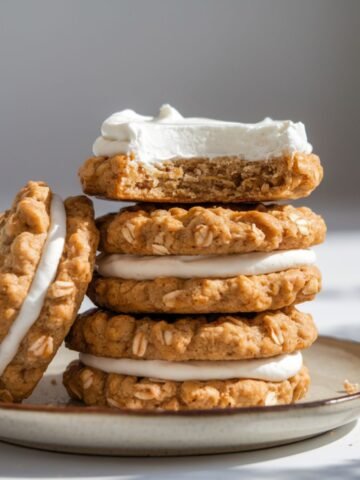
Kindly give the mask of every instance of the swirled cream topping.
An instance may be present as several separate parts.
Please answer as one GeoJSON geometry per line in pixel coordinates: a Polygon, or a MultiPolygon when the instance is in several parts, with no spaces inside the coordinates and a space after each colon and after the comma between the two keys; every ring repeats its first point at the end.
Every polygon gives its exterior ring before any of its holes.
{"type": "Polygon", "coordinates": [[[118,154],[133,155],[142,162],[148,164],[176,159],[206,158],[210,159],[225,156],[235,156],[248,161],[259,161],[279,157],[296,152],[311,153],[313,147],[308,143],[304,124],[300,122],[295,123],[289,120],[277,121],[267,118],[258,123],[251,124],[221,121],[203,118],[185,118],[174,108],[167,104],[161,107],[159,113],[155,116],[143,116],[129,109],[115,113],[105,120],[101,129],[101,135],[96,140],[93,146],[93,152],[95,156],[111,157],[118,154]]]}

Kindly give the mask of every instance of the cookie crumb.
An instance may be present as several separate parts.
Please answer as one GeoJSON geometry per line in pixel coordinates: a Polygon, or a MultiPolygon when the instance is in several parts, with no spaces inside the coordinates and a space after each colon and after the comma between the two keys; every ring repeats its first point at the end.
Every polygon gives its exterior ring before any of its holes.
{"type": "Polygon", "coordinates": [[[360,387],[358,383],[352,383],[347,379],[345,379],[343,384],[345,392],[350,395],[353,394],[354,394],[360,391],[360,387]]]}
{"type": "Polygon", "coordinates": [[[50,383],[52,384],[50,385],[56,386],[57,384],[57,383],[56,379],[52,379],[50,383]]]}

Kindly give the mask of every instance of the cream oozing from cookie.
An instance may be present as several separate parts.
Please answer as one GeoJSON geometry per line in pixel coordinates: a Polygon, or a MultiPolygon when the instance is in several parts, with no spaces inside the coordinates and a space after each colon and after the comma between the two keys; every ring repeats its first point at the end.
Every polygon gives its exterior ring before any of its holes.
{"type": "Polygon", "coordinates": [[[178,256],[174,255],[156,256],[142,256],[122,254],[100,255],[97,259],[96,267],[99,274],[104,277],[111,277],[135,280],[151,280],[161,277],[192,278],[229,278],[241,275],[258,275],[272,273],[294,268],[315,264],[316,260],[315,252],[309,248],[268,253],[259,252],[244,254],[178,256]]]}
{"type": "Polygon", "coordinates": [[[55,278],[60,260],[64,249],[66,233],[66,214],[64,204],[59,196],[53,194],[50,209],[50,225],[46,241],[43,248],[42,254],[29,290],[16,318],[5,337],[0,345],[0,376],[15,356],[24,337],[35,322],[40,314],[49,287],[55,278]]]}
{"type": "Polygon", "coordinates": [[[111,373],[141,377],[147,377],[170,381],[213,380],[223,380],[235,378],[246,378],[277,382],[283,381],[295,375],[301,370],[303,363],[302,355],[299,351],[294,353],[263,359],[230,361],[198,361],[176,362],[157,360],[116,359],[112,358],[99,357],[88,354],[80,353],[79,358],[84,365],[95,368],[107,373],[111,373]]]}
{"type": "Polygon", "coordinates": [[[257,161],[270,159],[299,152],[307,154],[312,152],[312,145],[308,143],[304,124],[300,122],[295,123],[289,120],[283,121],[277,121],[267,118],[258,123],[250,124],[221,121],[203,118],[185,118],[175,109],[169,105],[163,105],[157,116],[153,117],[140,115],[132,110],[125,110],[115,113],[105,120],[101,129],[101,136],[97,138],[93,146],[93,152],[95,156],[111,157],[118,154],[133,155],[142,162],[149,164],[173,159],[208,158],[213,158],[225,156],[235,156],[248,161],[257,161]]]}

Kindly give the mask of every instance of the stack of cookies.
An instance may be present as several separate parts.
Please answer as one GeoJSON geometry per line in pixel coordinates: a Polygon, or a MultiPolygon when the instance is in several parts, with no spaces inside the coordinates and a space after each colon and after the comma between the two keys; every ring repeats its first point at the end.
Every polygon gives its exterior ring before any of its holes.
{"type": "Polygon", "coordinates": [[[257,124],[242,124],[195,118],[185,118],[169,105],[164,105],[156,117],[145,117],[128,110],[114,114],[103,123],[100,137],[94,143],[94,155],[80,168],[80,177],[85,193],[111,199],[143,202],[97,219],[100,236],[100,252],[88,294],[97,307],[78,316],[67,338],[67,346],[80,353],[79,361],[73,362],[64,374],[64,383],[70,395],[88,405],[105,405],[118,408],[175,410],[220,408],[291,403],[304,397],[310,384],[309,372],[303,364],[301,352],[316,340],[317,330],[310,315],[297,310],[295,305],[313,299],[320,289],[321,279],[314,252],[309,248],[324,241],[326,229],[325,222],[308,208],[264,203],[299,198],[310,194],[322,180],[322,166],[307,140],[304,126],[300,123],[267,119],[257,124]]]}

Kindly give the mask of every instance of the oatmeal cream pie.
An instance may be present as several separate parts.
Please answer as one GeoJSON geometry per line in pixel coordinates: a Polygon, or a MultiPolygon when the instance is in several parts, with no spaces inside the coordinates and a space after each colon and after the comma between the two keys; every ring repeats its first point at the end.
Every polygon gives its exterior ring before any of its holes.
{"type": "Polygon", "coordinates": [[[321,275],[315,264],[316,257],[314,251],[309,249],[291,250],[224,255],[201,255],[183,256],[179,255],[147,256],[120,254],[102,254],[97,258],[96,271],[88,290],[88,295],[96,305],[116,312],[209,313],[261,312],[267,310],[274,310],[307,301],[312,300],[321,289],[321,275]]]}
{"type": "Polygon", "coordinates": [[[287,404],[292,403],[304,397],[309,387],[310,377],[307,369],[303,364],[301,352],[265,359],[230,361],[209,361],[173,362],[158,360],[140,360],[99,357],[87,354],[80,354],[80,359],[70,364],[64,375],[64,384],[70,396],[89,405],[107,406],[117,408],[154,410],[159,409],[175,411],[182,410],[240,407],[287,404]]]}
{"type": "Polygon", "coordinates": [[[156,117],[142,116],[129,109],[113,114],[103,123],[100,136],[95,142],[93,148],[94,157],[88,159],[79,170],[79,176],[85,193],[117,200],[131,200],[178,203],[217,202],[253,202],[300,198],[309,195],[322,181],[323,171],[318,156],[312,153],[312,146],[308,143],[304,124],[287,121],[275,121],[268,118],[256,124],[248,124],[219,121],[201,118],[184,118],[176,109],[164,104],[156,117]]]}
{"type": "Polygon", "coordinates": [[[72,197],[62,201],[59,196],[52,193],[48,185],[42,182],[29,182],[17,195],[11,208],[2,215],[0,219],[0,401],[20,401],[30,395],[68,332],[74,320],[92,274],[98,240],[98,234],[95,224],[92,203],[84,196],[72,197]]]}
{"type": "Polygon", "coordinates": [[[274,205],[254,204],[206,206],[182,206],[141,204],[120,209],[117,213],[108,214],[96,220],[100,233],[100,251],[108,253],[147,255],[198,255],[267,252],[278,250],[304,249],[323,242],[326,234],[326,226],[324,220],[307,207],[296,207],[289,205],[274,205]]]}

